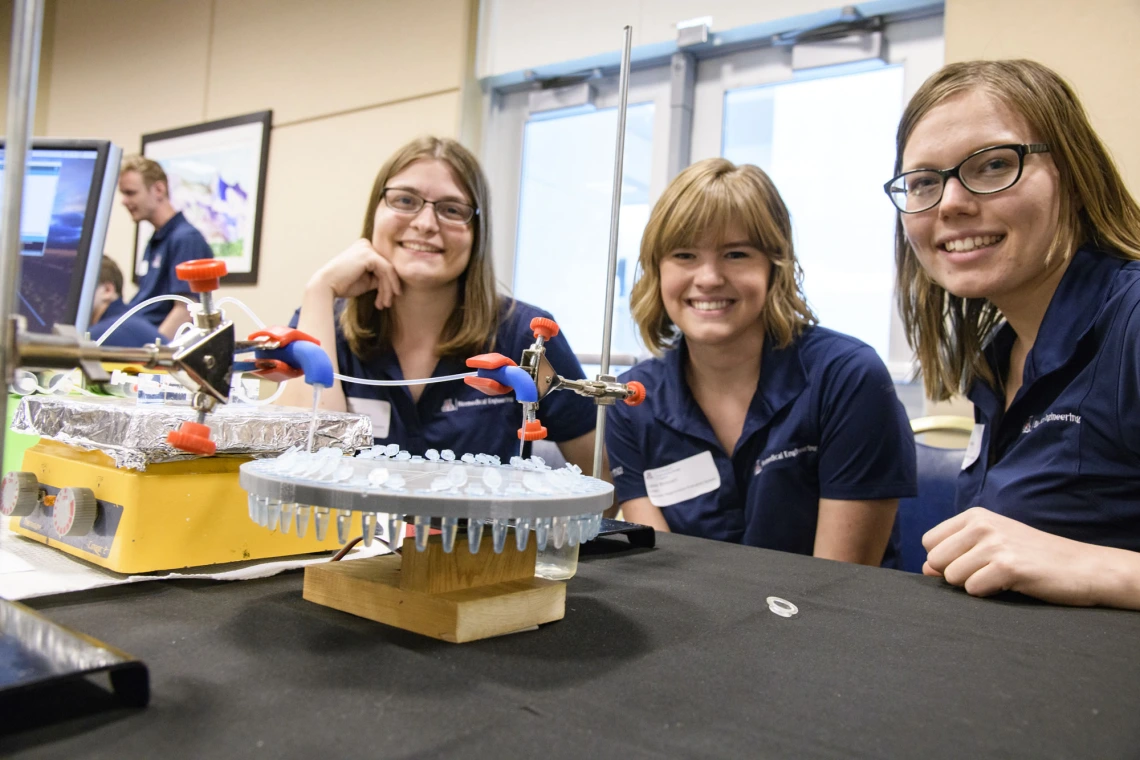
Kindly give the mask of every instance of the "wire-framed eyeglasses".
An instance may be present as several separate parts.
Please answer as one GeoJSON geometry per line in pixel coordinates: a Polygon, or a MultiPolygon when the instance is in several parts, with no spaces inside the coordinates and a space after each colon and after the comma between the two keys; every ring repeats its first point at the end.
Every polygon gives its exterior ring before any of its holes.
{"type": "Polygon", "coordinates": [[[1025,155],[1049,152],[1050,148],[1047,144],[1033,144],[1011,144],[988,147],[971,154],[955,167],[941,170],[931,169],[918,169],[902,173],[883,185],[884,190],[899,211],[909,214],[922,212],[933,208],[941,201],[947,180],[957,178],[966,189],[977,195],[985,195],[1000,192],[1016,184],[1022,174],[1025,155]]]}
{"type": "Polygon", "coordinates": [[[412,191],[400,188],[384,188],[383,197],[386,206],[399,213],[411,215],[418,214],[425,205],[431,205],[438,220],[443,223],[458,225],[468,225],[479,212],[477,208],[459,201],[451,200],[428,201],[412,191]]]}

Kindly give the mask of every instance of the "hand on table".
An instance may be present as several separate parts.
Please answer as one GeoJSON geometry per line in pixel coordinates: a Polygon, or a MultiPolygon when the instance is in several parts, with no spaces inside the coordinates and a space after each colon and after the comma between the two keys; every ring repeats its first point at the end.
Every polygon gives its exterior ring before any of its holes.
{"type": "Polygon", "coordinates": [[[376,289],[375,305],[378,310],[391,307],[394,297],[401,294],[401,282],[392,264],[375,250],[369,240],[361,238],[339,254],[319,270],[310,281],[310,286],[317,284],[330,289],[335,298],[351,298],[376,289]]]}
{"type": "Polygon", "coordinates": [[[938,576],[976,596],[987,596],[1006,590],[1015,591],[1054,603],[1079,606],[1114,603],[1106,598],[1106,586],[1126,562],[1130,564],[1129,552],[1083,543],[1053,535],[976,506],[938,525],[924,535],[922,541],[929,554],[922,571],[927,575],[938,576]],[[1118,566],[1112,563],[1118,554],[1118,566]]]}

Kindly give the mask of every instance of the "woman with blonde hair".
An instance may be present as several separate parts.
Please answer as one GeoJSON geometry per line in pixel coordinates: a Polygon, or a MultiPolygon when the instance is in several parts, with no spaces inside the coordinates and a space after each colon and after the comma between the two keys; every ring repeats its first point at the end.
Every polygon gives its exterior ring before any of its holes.
{"type": "Polygon", "coordinates": [[[1134,413],[1140,380],[1140,211],[1071,88],[1052,70],[1029,60],[963,62],[946,66],[921,85],[904,112],[897,135],[896,175],[884,188],[900,212],[896,248],[900,306],[909,339],[920,359],[927,395],[936,400],[964,391],[974,404],[976,424],[959,476],[957,502],[960,513],[929,531],[923,541],[929,553],[924,571],[981,596],[1011,589],[1058,603],[1140,608],[1140,419],[1134,413]]]}
{"type": "MultiPolygon", "coordinates": [[[[321,341],[339,374],[374,380],[414,380],[466,372],[465,359],[491,350],[517,360],[534,339],[529,326],[531,318],[552,316],[532,306],[497,295],[491,257],[489,195],[486,177],[474,156],[453,139],[426,137],[412,141],[394,153],[378,172],[366,208],[362,237],[319,269],[308,281],[295,326],[321,341]]],[[[381,387],[339,381],[321,394],[321,408],[369,414],[376,443],[393,442],[415,455],[432,448],[495,455],[505,461],[519,452],[520,408],[512,395],[488,396],[459,380],[402,387],[381,387]]],[[[541,420],[551,440],[558,443],[566,459],[585,468],[592,463],[595,417],[592,401],[571,393],[553,393],[541,402],[541,420]]],[[[582,369],[565,338],[560,334],[544,344],[554,370],[567,377],[583,378],[582,369]]],[[[308,387],[296,383],[283,394],[280,403],[305,407],[311,403],[308,387]]]]}
{"type": "Polygon", "coordinates": [[[621,378],[644,383],[648,400],[638,407],[611,406],[605,435],[618,498],[627,519],[686,534],[872,565],[894,558],[890,538],[899,498],[915,494],[915,448],[910,428],[885,367],[873,349],[857,340],[818,326],[803,296],[788,211],[768,175],[753,165],[736,166],[724,159],[709,159],[690,166],[673,180],[653,209],[640,246],[641,277],[632,290],[632,310],[646,345],[660,357],[635,366],[621,378]]]}

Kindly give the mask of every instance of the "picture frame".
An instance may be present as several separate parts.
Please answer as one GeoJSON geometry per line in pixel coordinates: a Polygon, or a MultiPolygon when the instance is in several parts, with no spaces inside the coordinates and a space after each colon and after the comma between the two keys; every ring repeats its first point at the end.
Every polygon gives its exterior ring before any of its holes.
{"type": "MultiPolygon", "coordinates": [[[[257,284],[260,255],[260,237],[273,111],[265,110],[225,119],[142,135],[141,155],[161,164],[168,177],[171,203],[202,233],[217,258],[226,261],[229,273],[223,281],[227,284],[257,284]]],[[[137,224],[131,281],[138,285],[140,266],[154,229],[147,221],[137,224]]]]}

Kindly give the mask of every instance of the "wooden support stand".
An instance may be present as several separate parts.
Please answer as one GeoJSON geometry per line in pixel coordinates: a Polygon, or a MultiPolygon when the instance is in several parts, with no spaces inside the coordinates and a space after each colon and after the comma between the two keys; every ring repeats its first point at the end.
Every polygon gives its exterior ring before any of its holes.
{"type": "Polygon", "coordinates": [[[452,553],[444,553],[439,535],[431,536],[426,551],[417,553],[413,537],[405,539],[401,555],[392,554],[358,560],[313,564],[305,568],[303,599],[409,631],[450,642],[459,643],[508,634],[565,617],[565,583],[535,578],[536,546],[532,539],[524,552],[517,551],[513,534],[501,554],[494,554],[490,541],[485,536],[477,554],[471,554],[465,536],[457,537],[452,553]]]}

